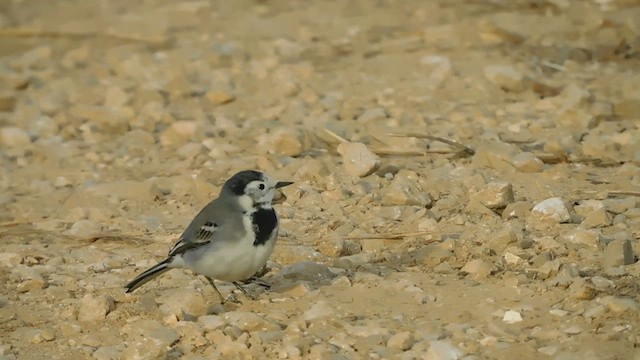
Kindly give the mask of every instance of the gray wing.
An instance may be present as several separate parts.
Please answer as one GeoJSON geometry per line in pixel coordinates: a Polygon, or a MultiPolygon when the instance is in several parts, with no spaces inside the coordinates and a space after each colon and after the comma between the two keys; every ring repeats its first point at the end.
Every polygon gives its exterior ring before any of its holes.
{"type": "Polygon", "coordinates": [[[196,216],[180,237],[177,243],[169,250],[169,256],[183,253],[187,251],[207,244],[217,238],[216,235],[220,228],[226,221],[226,215],[216,210],[216,199],[205,206],[196,216]]]}

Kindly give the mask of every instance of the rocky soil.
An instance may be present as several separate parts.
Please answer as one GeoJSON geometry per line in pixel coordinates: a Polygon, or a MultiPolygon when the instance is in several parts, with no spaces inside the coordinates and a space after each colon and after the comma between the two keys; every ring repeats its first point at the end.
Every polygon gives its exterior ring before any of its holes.
{"type": "Polygon", "coordinates": [[[636,0],[573,0],[193,1],[5,1],[0,4],[0,354],[0,359],[368,359],[640,359],[640,296],[638,291],[640,218],[640,2],[636,0]],[[296,184],[284,189],[282,203],[276,206],[282,222],[278,246],[261,279],[273,287],[246,286],[258,299],[252,302],[225,282],[219,286],[230,301],[221,306],[205,280],[176,269],[129,295],[121,287],[139,272],[161,260],[194,214],[218,193],[222,181],[240,169],[258,169],[296,184]]]}

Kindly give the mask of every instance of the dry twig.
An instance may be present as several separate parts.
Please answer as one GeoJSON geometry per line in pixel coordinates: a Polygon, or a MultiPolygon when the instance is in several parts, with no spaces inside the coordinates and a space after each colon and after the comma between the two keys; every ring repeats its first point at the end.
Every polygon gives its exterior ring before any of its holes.
{"type": "Polygon", "coordinates": [[[397,137],[412,137],[437,141],[447,144],[456,148],[460,150],[464,154],[471,156],[475,154],[475,150],[460,143],[455,141],[435,136],[430,135],[425,133],[415,132],[407,132],[405,133],[389,133],[386,135],[397,137]]]}
{"type": "Polygon", "coordinates": [[[119,40],[148,43],[154,45],[163,45],[167,43],[169,39],[162,37],[147,37],[137,36],[130,34],[122,34],[110,32],[99,32],[95,31],[83,32],[71,32],[67,31],[51,30],[28,28],[4,28],[0,30],[0,37],[42,37],[65,38],[77,38],[100,37],[113,38],[119,40]]]}
{"type": "MultiPolygon", "coordinates": [[[[433,234],[430,232],[410,232],[406,233],[400,233],[378,234],[374,235],[352,236],[348,236],[343,239],[350,240],[365,240],[386,239],[390,240],[403,239],[409,237],[414,237],[428,235],[433,234]]],[[[432,241],[436,240],[431,239],[432,241]]]]}

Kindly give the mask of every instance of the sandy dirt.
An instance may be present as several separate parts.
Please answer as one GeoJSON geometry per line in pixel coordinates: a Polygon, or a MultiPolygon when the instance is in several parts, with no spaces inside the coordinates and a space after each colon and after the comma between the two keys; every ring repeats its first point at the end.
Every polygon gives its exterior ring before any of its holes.
{"type": "Polygon", "coordinates": [[[640,224],[640,1],[632,0],[176,1],[4,1],[0,7],[0,359],[432,359],[640,359],[640,310],[638,248],[640,224]],[[277,209],[282,223],[278,245],[260,279],[272,286],[246,285],[257,300],[248,300],[229,283],[218,284],[229,301],[222,306],[204,279],[175,269],[131,294],[124,294],[123,284],[162,259],[193,216],[216,195],[225,179],[242,169],[256,169],[296,184],[284,189],[277,209]]]}

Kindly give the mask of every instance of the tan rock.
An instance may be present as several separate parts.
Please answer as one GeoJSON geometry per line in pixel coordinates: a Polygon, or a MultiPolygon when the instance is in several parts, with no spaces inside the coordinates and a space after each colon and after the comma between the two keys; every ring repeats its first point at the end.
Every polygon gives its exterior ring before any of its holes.
{"type": "Polygon", "coordinates": [[[365,144],[357,142],[344,142],[338,145],[337,151],[342,155],[343,165],[347,173],[352,176],[363,177],[370,175],[380,166],[380,158],[368,148],[365,144]]]}
{"type": "Polygon", "coordinates": [[[495,209],[505,208],[506,206],[514,201],[514,196],[512,184],[508,182],[500,181],[496,182],[491,182],[487,184],[480,190],[476,193],[469,196],[473,199],[475,199],[488,208],[495,209]]]}
{"type": "Polygon", "coordinates": [[[78,314],[78,320],[81,322],[97,323],[105,319],[108,314],[115,309],[115,305],[114,301],[111,297],[103,295],[97,295],[95,296],[89,293],[84,296],[80,302],[78,314]]]}
{"type": "Polygon", "coordinates": [[[607,246],[603,254],[602,261],[602,266],[606,268],[612,267],[616,267],[625,265],[629,265],[635,263],[635,256],[632,245],[631,241],[627,240],[612,240],[607,246]]]}

